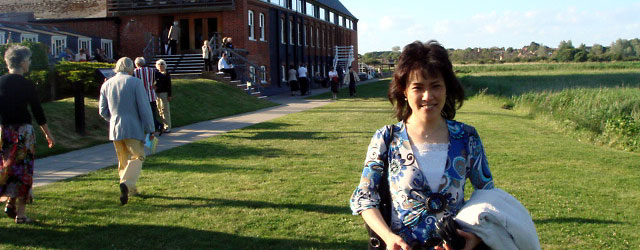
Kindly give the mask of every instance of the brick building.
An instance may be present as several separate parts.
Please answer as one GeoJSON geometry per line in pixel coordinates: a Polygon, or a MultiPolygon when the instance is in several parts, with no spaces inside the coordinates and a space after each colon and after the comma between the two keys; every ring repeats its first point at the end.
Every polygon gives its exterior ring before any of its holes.
{"type": "MultiPolygon", "coordinates": [[[[286,69],[291,65],[306,64],[311,74],[319,73],[326,76],[331,67],[335,65],[336,46],[352,46],[351,55],[357,55],[357,18],[352,14],[337,0],[136,0],[101,0],[93,2],[90,15],[84,16],[79,12],[76,17],[53,18],[55,14],[43,15],[34,22],[51,24],[91,36],[112,40],[114,56],[140,57],[152,45],[156,45],[153,53],[159,53],[160,39],[173,21],[178,21],[181,28],[181,36],[178,48],[179,53],[200,53],[202,41],[211,37],[233,37],[234,48],[248,51],[246,58],[260,69],[251,66],[250,71],[260,74],[267,92],[274,93],[286,91],[286,87],[282,83],[285,79],[286,69]]],[[[56,0],[47,0],[54,5],[56,0]]],[[[32,8],[38,18],[39,13],[32,8]]]]}

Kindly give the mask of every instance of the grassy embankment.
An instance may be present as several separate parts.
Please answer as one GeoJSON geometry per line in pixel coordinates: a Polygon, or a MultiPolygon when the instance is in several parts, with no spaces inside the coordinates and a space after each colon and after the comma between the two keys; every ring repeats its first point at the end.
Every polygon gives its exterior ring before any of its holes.
{"type": "MultiPolygon", "coordinates": [[[[119,206],[115,168],[104,169],[83,176],[35,189],[37,200],[26,213],[42,222],[37,225],[15,225],[6,218],[0,224],[1,232],[19,232],[20,238],[8,233],[0,234],[0,248],[61,249],[365,249],[366,237],[361,218],[350,215],[348,200],[358,181],[367,147],[374,130],[392,122],[390,106],[385,97],[386,82],[359,87],[358,98],[344,99],[322,107],[287,116],[162,152],[147,159],[139,184],[141,196],[132,198],[127,206],[119,206]]],[[[640,249],[640,216],[637,212],[640,202],[640,174],[637,169],[638,155],[579,142],[567,136],[521,110],[505,110],[500,107],[504,101],[488,95],[471,97],[455,118],[475,126],[482,137],[496,185],[517,197],[530,211],[536,223],[543,249],[640,249]]]]}
{"type": "Polygon", "coordinates": [[[503,98],[506,108],[514,107],[520,109],[526,109],[533,115],[538,115],[554,123],[559,128],[574,135],[575,138],[630,151],[640,151],[640,62],[621,62],[615,63],[535,64],[456,66],[461,82],[473,93],[484,93],[503,98]]]}
{"type": "MultiPolygon", "coordinates": [[[[175,79],[173,83],[173,100],[171,104],[172,127],[178,127],[198,122],[252,111],[276,105],[271,102],[254,98],[239,90],[222,83],[210,80],[198,79],[193,80],[175,79]]],[[[57,154],[102,143],[108,142],[108,123],[98,115],[98,100],[85,97],[86,135],[82,136],[75,133],[74,106],[73,97],[61,100],[43,104],[48,123],[57,144],[53,149],[46,148],[46,139],[37,126],[37,141],[36,156],[40,158],[50,155],[57,154]]]]}

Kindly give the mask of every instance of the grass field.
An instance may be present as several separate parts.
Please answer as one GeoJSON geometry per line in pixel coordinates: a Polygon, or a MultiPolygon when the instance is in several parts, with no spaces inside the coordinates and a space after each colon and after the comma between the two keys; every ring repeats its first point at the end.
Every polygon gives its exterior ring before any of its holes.
{"type": "MultiPolygon", "coordinates": [[[[385,98],[386,82],[359,87],[358,98],[341,100],[322,107],[291,115],[163,152],[147,159],[139,184],[141,196],[132,198],[127,206],[118,205],[117,175],[114,167],[35,189],[36,200],[26,213],[42,222],[36,225],[15,225],[5,217],[0,225],[0,233],[0,248],[51,249],[365,249],[366,234],[360,217],[350,215],[348,200],[358,181],[367,146],[374,130],[392,122],[389,102],[385,98]]],[[[522,111],[501,109],[504,100],[487,95],[477,95],[469,99],[455,119],[476,126],[482,138],[496,185],[517,197],[532,213],[544,249],[640,249],[640,216],[636,210],[640,205],[640,173],[638,169],[638,154],[620,151],[580,142],[522,111]]]]}
{"type": "Polygon", "coordinates": [[[482,93],[502,99],[505,107],[513,107],[521,109],[554,123],[556,127],[572,135],[574,139],[589,141],[599,145],[606,145],[614,148],[640,152],[640,62],[620,62],[618,63],[552,64],[477,65],[456,67],[459,72],[468,72],[460,74],[462,83],[471,94],[482,93]]]}
{"type": "MultiPolygon", "coordinates": [[[[275,103],[263,100],[258,100],[237,89],[216,81],[201,79],[190,80],[176,79],[173,83],[173,100],[171,104],[172,127],[178,127],[198,122],[252,111],[276,105],[275,103]]],[[[40,158],[102,143],[108,142],[108,123],[98,115],[98,100],[85,97],[86,135],[82,136],[75,132],[74,107],[74,98],[68,98],[61,100],[43,104],[49,126],[57,144],[53,149],[46,148],[46,143],[37,143],[36,157],[40,158]]],[[[37,127],[37,141],[45,142],[44,136],[37,127]]]]}

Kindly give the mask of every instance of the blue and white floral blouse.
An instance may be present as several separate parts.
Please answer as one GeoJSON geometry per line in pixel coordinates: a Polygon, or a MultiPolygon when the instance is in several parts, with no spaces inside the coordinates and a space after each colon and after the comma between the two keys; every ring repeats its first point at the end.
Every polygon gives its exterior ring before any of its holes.
{"type": "Polygon", "coordinates": [[[378,208],[380,201],[378,189],[383,173],[384,162],[390,155],[389,174],[388,179],[392,201],[391,230],[402,237],[409,245],[417,241],[423,243],[436,235],[435,226],[438,219],[447,214],[456,214],[464,204],[464,188],[467,177],[475,189],[490,189],[494,187],[493,180],[479,135],[474,127],[452,120],[447,120],[449,135],[449,145],[445,171],[442,177],[439,190],[431,190],[414,156],[404,123],[400,122],[393,126],[393,136],[388,150],[384,139],[389,131],[383,127],[376,131],[369,145],[360,182],[351,197],[350,204],[354,215],[359,215],[362,211],[372,208],[378,208]],[[434,214],[428,211],[425,202],[431,193],[437,192],[445,196],[448,201],[448,205],[444,212],[434,214]]]}

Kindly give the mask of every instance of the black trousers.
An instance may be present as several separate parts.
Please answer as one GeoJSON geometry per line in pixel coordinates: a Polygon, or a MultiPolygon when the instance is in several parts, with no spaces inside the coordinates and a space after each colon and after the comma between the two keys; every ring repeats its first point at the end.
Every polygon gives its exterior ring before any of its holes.
{"type": "Polygon", "coordinates": [[[162,131],[162,130],[164,126],[162,122],[160,120],[159,113],[157,107],[157,102],[155,101],[151,102],[150,103],[154,122],[154,126],[156,130],[157,131],[162,131]]]}
{"type": "Polygon", "coordinates": [[[213,67],[210,60],[208,59],[203,59],[204,61],[204,71],[213,71],[213,67]]]}
{"type": "Polygon", "coordinates": [[[175,40],[169,40],[169,49],[167,53],[167,55],[173,55],[177,54],[177,41],[175,40]]]}
{"type": "Polygon", "coordinates": [[[230,75],[232,81],[237,79],[237,76],[234,69],[232,68],[228,68],[226,69],[222,69],[220,70],[230,75]]]}
{"type": "Polygon", "coordinates": [[[298,80],[300,85],[301,95],[306,95],[308,93],[309,87],[309,82],[307,77],[300,77],[298,80]]]}
{"type": "Polygon", "coordinates": [[[352,98],[355,95],[356,91],[356,86],[355,82],[351,83],[350,81],[349,86],[349,93],[352,98]]]}

